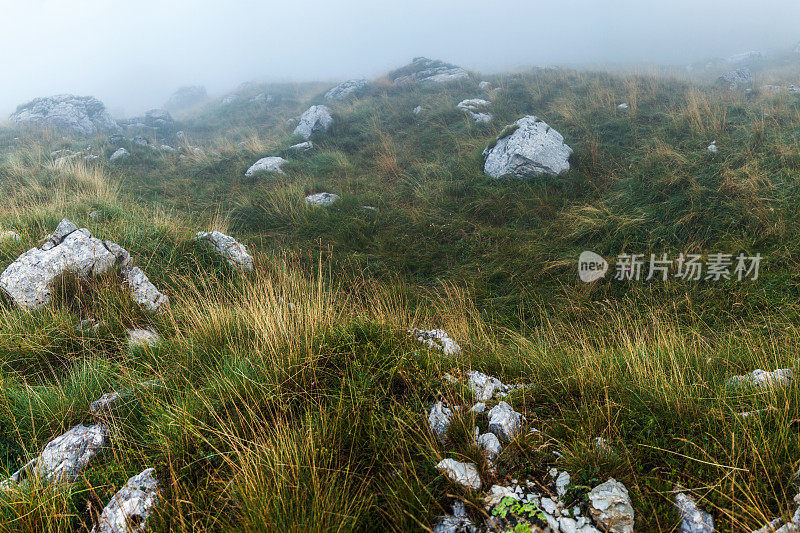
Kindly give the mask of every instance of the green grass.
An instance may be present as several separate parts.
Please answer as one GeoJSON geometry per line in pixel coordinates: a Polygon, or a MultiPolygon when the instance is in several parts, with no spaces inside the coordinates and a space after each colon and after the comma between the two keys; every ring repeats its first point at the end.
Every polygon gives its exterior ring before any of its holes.
{"type": "MultiPolygon", "coordinates": [[[[156,531],[401,531],[429,529],[454,498],[463,499],[475,521],[484,514],[480,495],[462,492],[433,469],[443,457],[478,463],[485,486],[523,478],[545,483],[549,468],[567,469],[574,478],[569,498],[580,502],[591,487],[613,475],[630,489],[637,515],[636,531],[669,531],[679,523],[670,492],[681,483],[714,515],[719,531],[751,531],[779,515],[791,516],[800,448],[797,382],[781,390],[745,391],[725,388],[727,378],[757,369],[798,368],[797,178],[800,95],[729,95],[702,81],[663,75],[628,75],[548,69],[490,77],[499,90],[484,94],[473,80],[442,87],[393,87],[380,80],[356,98],[330,105],[336,124],[304,154],[285,151],[296,140],[287,121],[320,100],[328,84],[252,86],[224,110],[212,101],[175,125],[188,135],[183,157],[127,145],[132,157],[115,164],[103,162],[113,150],[102,138],[90,142],[106,158],[95,166],[76,163],[54,168],[48,154],[58,148],[80,146],[49,132],[26,136],[0,129],[0,228],[17,230],[22,240],[0,244],[0,269],[43,240],[63,216],[124,247],[172,302],[168,313],[148,317],[130,300],[115,275],[85,282],[66,275],[56,285],[54,304],[33,314],[3,305],[0,319],[0,467],[12,473],[64,430],[91,419],[87,404],[110,390],[132,391],[114,416],[112,444],[75,485],[32,488],[0,501],[0,531],[82,531],[128,477],[152,466],[163,489],[162,503],[150,526],[156,531]],[[586,248],[611,258],[620,253],[759,252],[766,258],[756,282],[579,282],[575,270],[578,254],[586,248]],[[447,443],[439,443],[427,430],[426,411],[437,398],[468,408],[473,400],[463,381],[450,383],[444,374],[462,377],[469,368],[489,373],[508,383],[526,384],[507,399],[536,430],[505,446],[493,473],[470,438],[476,425],[485,430],[487,421],[464,410],[456,415],[447,443]],[[524,114],[534,114],[559,131],[575,152],[566,177],[500,181],[483,175],[481,151],[524,114]],[[234,235],[255,255],[255,272],[242,276],[192,240],[195,232],[215,228],[234,235]],[[465,348],[462,357],[450,360],[407,337],[408,327],[443,327],[465,348]],[[454,105],[471,96],[491,99],[494,122],[477,125],[454,105]],[[154,326],[165,339],[157,348],[132,351],[126,345],[127,328],[154,326]],[[243,176],[252,162],[270,154],[288,158],[284,175],[243,176]],[[325,190],[343,197],[331,210],[307,207],[304,195],[325,190]],[[78,328],[87,316],[101,322],[96,333],[78,328]],[[274,94],[273,102],[250,104],[249,94],[274,94]],[[736,413],[768,408],[761,416],[742,419],[736,413]],[[611,452],[596,447],[596,437],[608,440],[611,452]],[[705,151],[717,139],[719,154],[705,151]]],[[[759,76],[788,76],[789,65],[759,76]]]]}

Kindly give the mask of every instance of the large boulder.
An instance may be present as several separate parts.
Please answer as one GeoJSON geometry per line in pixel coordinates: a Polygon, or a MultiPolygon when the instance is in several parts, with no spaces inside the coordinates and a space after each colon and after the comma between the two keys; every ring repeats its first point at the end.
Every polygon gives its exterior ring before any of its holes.
{"type": "Polygon", "coordinates": [[[38,98],[19,106],[15,112],[9,117],[10,121],[22,125],[52,128],[79,136],[88,137],[101,132],[115,131],[119,127],[106,109],[104,104],[94,97],[82,97],[71,95],[57,95],[57,96],[38,98]]]}
{"type": "Polygon", "coordinates": [[[157,311],[168,305],[168,298],[157,290],[138,267],[133,267],[129,252],[111,241],[102,241],[92,236],[87,228],[79,229],[69,220],[63,219],[54,232],[40,248],[32,248],[20,256],[0,274],[0,293],[19,307],[35,310],[52,302],[52,285],[59,276],[70,272],[85,280],[117,269],[129,287],[133,299],[150,311],[157,311]]]}
{"type": "Polygon", "coordinates": [[[325,99],[332,101],[341,100],[357,93],[367,87],[370,83],[365,79],[355,79],[346,81],[329,90],[324,96],[325,99]]]}
{"type": "Polygon", "coordinates": [[[299,135],[306,139],[317,133],[323,133],[328,130],[333,123],[333,119],[328,108],[323,105],[313,105],[301,115],[299,123],[294,131],[294,135],[299,135]]]}
{"type": "Polygon", "coordinates": [[[483,153],[485,159],[484,172],[494,178],[504,178],[508,177],[527,178],[544,175],[557,176],[570,170],[569,158],[574,151],[564,141],[562,135],[545,123],[534,116],[530,115],[520,119],[513,125],[507,127],[494,144],[487,147],[483,153]]]}
{"type": "Polygon", "coordinates": [[[186,86],[180,88],[174,92],[164,105],[164,109],[171,111],[178,111],[187,109],[206,101],[208,97],[205,87],[201,86],[186,86]]]}
{"type": "Polygon", "coordinates": [[[233,267],[248,271],[253,271],[253,259],[247,252],[246,247],[231,237],[218,231],[210,232],[198,232],[196,236],[196,240],[201,243],[205,243],[211,247],[216,253],[222,257],[233,267]]]}
{"type": "Polygon", "coordinates": [[[142,532],[146,530],[147,521],[157,506],[160,492],[153,468],[148,468],[139,474],[130,478],[126,483],[113,497],[103,510],[96,526],[92,529],[92,533],[125,533],[142,532]]]}
{"type": "Polygon", "coordinates": [[[745,89],[751,86],[753,82],[753,77],[751,71],[747,68],[743,68],[733,71],[725,72],[718,80],[719,84],[727,85],[732,92],[740,89],[745,89]]]}
{"type": "Polygon", "coordinates": [[[399,85],[444,83],[468,79],[469,75],[467,71],[460,67],[437,60],[433,60],[423,57],[417,57],[412,60],[412,63],[406,66],[392,72],[388,75],[394,84],[399,85]]]}

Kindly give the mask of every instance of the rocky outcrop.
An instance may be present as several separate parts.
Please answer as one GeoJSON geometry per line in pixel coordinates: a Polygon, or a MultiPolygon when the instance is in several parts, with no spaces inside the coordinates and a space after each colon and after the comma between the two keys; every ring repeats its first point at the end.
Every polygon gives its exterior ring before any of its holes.
{"type": "Polygon", "coordinates": [[[448,477],[453,482],[469,490],[481,490],[482,484],[479,473],[476,465],[472,463],[467,463],[459,462],[448,458],[442,460],[436,465],[436,469],[448,477]]]}
{"type": "Polygon", "coordinates": [[[492,178],[527,178],[544,175],[555,176],[561,175],[570,169],[569,158],[574,151],[565,143],[561,134],[533,115],[529,115],[517,121],[500,135],[495,143],[487,147],[483,153],[485,159],[484,172],[492,178]]]}
{"type": "Polygon", "coordinates": [[[164,109],[171,111],[178,111],[187,109],[195,106],[207,100],[208,96],[205,87],[201,86],[188,86],[180,88],[172,94],[164,105],[164,109]]]}
{"type": "Polygon", "coordinates": [[[44,244],[39,248],[30,249],[8,266],[0,276],[0,292],[18,306],[29,309],[37,309],[52,302],[52,286],[57,277],[69,272],[86,279],[98,276],[117,268],[130,287],[133,298],[147,309],[154,311],[168,304],[168,299],[155,289],[141,270],[132,266],[132,261],[127,251],[110,241],[103,242],[92,236],[87,228],[79,229],[71,221],[64,219],[44,244]]]}
{"type": "Polygon", "coordinates": [[[467,71],[460,67],[437,60],[433,60],[423,57],[417,57],[413,59],[411,64],[392,72],[388,75],[395,85],[399,85],[444,83],[468,79],[469,75],[467,71]]]}
{"type": "Polygon", "coordinates": [[[139,474],[130,478],[126,483],[113,497],[103,510],[92,533],[143,533],[146,529],[148,520],[158,504],[160,490],[152,468],[148,468],[139,474]]]}
{"type": "Polygon", "coordinates": [[[596,522],[601,528],[611,533],[633,533],[634,519],[634,510],[632,506],[627,488],[621,483],[612,478],[604,483],[595,487],[588,493],[589,505],[589,511],[596,522]]]}
{"type": "Polygon", "coordinates": [[[411,336],[420,342],[425,344],[432,348],[438,349],[446,355],[453,356],[457,356],[461,354],[461,348],[443,329],[425,330],[414,328],[409,331],[411,336]]]}
{"type": "Polygon", "coordinates": [[[472,117],[476,122],[483,123],[487,123],[491,121],[494,116],[486,110],[491,104],[491,102],[483,99],[466,99],[457,104],[457,107],[472,117]]]}
{"type": "Polygon", "coordinates": [[[287,162],[282,157],[271,156],[260,159],[250,167],[245,173],[245,177],[250,177],[255,174],[263,172],[268,173],[283,173],[281,165],[287,162]]]}
{"type": "Polygon", "coordinates": [[[365,79],[354,79],[343,82],[325,93],[324,98],[331,101],[341,100],[356,94],[366,88],[370,83],[365,79]]]}
{"type": "Polygon", "coordinates": [[[741,89],[745,89],[751,86],[753,82],[753,77],[751,71],[747,67],[733,71],[727,72],[720,76],[719,83],[728,86],[731,91],[735,91],[741,89]]]}
{"type": "Polygon", "coordinates": [[[103,132],[114,131],[118,129],[118,125],[107,111],[103,103],[93,97],[82,97],[70,95],[59,95],[50,97],[38,98],[20,106],[9,118],[11,122],[21,125],[52,128],[78,136],[87,137],[103,132]]]}
{"type": "Polygon", "coordinates": [[[6,490],[25,483],[30,478],[37,478],[45,482],[60,483],[72,482],[77,479],[90,462],[98,455],[106,443],[108,434],[106,427],[100,423],[90,426],[78,425],[48,443],[40,455],[11,475],[9,479],[0,484],[0,489],[6,490]]]}
{"type": "Polygon", "coordinates": [[[328,108],[323,105],[313,105],[301,115],[300,120],[294,131],[294,135],[299,135],[308,140],[313,135],[319,133],[323,133],[329,129],[333,123],[333,119],[328,108]]]}
{"type": "Polygon", "coordinates": [[[323,192],[310,195],[306,197],[306,202],[310,205],[314,207],[329,207],[333,205],[340,197],[338,195],[331,193],[323,192]]]}
{"type": "Polygon", "coordinates": [[[232,267],[248,271],[253,271],[253,259],[248,253],[245,246],[241,244],[232,237],[217,231],[210,232],[198,232],[195,239],[200,243],[204,243],[210,246],[215,252],[226,260],[232,267]]]}

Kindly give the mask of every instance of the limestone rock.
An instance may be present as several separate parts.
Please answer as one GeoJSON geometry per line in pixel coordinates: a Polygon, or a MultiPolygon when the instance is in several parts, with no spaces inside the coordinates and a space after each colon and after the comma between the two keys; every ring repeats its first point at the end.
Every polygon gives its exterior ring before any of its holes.
{"type": "Polygon", "coordinates": [[[441,461],[436,465],[436,469],[447,476],[453,482],[467,489],[478,491],[482,486],[482,484],[476,464],[459,462],[448,458],[441,461]]]}
{"type": "Polygon", "coordinates": [[[310,205],[316,207],[328,207],[334,204],[340,198],[338,195],[331,193],[323,192],[310,195],[306,197],[306,202],[310,205]]]}
{"type": "Polygon", "coordinates": [[[446,355],[453,356],[457,356],[461,354],[461,348],[443,329],[425,330],[414,328],[410,332],[411,336],[432,348],[438,349],[446,355]]]}
{"type": "Polygon", "coordinates": [[[72,272],[81,277],[87,278],[104,274],[118,265],[116,256],[105,247],[102,241],[91,236],[87,229],[79,229],[71,222],[64,218],[48,241],[40,248],[30,249],[13,262],[0,276],[0,290],[18,306],[29,309],[37,309],[52,302],[52,285],[57,277],[68,272],[72,272]]]}
{"type": "Polygon", "coordinates": [[[486,148],[483,153],[485,159],[484,172],[491,177],[496,178],[512,177],[525,178],[543,175],[558,176],[570,170],[569,159],[573,152],[571,148],[565,144],[562,136],[544,122],[539,120],[532,114],[519,120],[512,126],[506,128],[507,135],[501,134],[496,143],[486,148]]]}
{"type": "Polygon", "coordinates": [[[9,117],[10,121],[18,124],[39,127],[49,127],[83,137],[88,137],[104,131],[114,131],[118,129],[118,125],[107,111],[103,103],[93,97],[82,97],[71,95],[59,95],[50,97],[38,98],[18,107],[16,111],[9,117]]]}
{"type": "Polygon", "coordinates": [[[233,238],[218,231],[200,232],[195,236],[197,241],[203,243],[208,243],[218,255],[222,256],[232,267],[249,271],[253,271],[253,259],[248,253],[245,246],[241,244],[233,238]]]}
{"type": "Polygon", "coordinates": [[[130,349],[138,349],[157,346],[161,341],[160,335],[151,329],[133,329],[128,331],[128,345],[130,349]]]}
{"type": "Polygon", "coordinates": [[[294,131],[294,135],[299,135],[308,140],[313,135],[319,133],[323,133],[329,129],[333,123],[333,119],[328,108],[323,105],[313,105],[301,115],[300,120],[294,131]]]}
{"type": "Polygon", "coordinates": [[[92,533],[143,533],[146,529],[148,520],[158,503],[160,490],[152,468],[148,468],[139,474],[130,478],[126,483],[113,497],[103,510],[96,526],[92,529],[92,533]]]}
{"type": "Polygon", "coordinates": [[[495,434],[501,440],[506,442],[515,438],[522,428],[522,415],[514,410],[508,403],[501,401],[488,412],[489,425],[489,431],[495,434]]]}
{"type": "Polygon", "coordinates": [[[306,141],[290,146],[288,149],[299,152],[305,152],[313,149],[313,141],[306,141]]]}
{"type": "Polygon", "coordinates": [[[130,157],[130,154],[124,147],[117,150],[110,156],[109,161],[112,162],[122,159],[130,157]]]}
{"type": "Polygon", "coordinates": [[[491,433],[486,433],[478,436],[477,442],[484,454],[489,464],[491,465],[499,455],[501,451],[501,443],[495,434],[491,433]]]}
{"type": "Polygon", "coordinates": [[[148,143],[147,139],[140,135],[137,135],[132,138],[131,142],[136,145],[139,146],[144,147],[148,146],[149,142],[148,143]]]}
{"type": "Polygon", "coordinates": [[[94,401],[90,404],[89,411],[94,417],[102,417],[112,412],[114,408],[118,403],[122,397],[120,393],[116,392],[104,393],[100,398],[94,401]]]}
{"type": "Polygon", "coordinates": [[[491,105],[491,102],[483,99],[466,99],[457,104],[458,108],[464,111],[472,117],[476,122],[483,123],[491,122],[493,115],[485,110],[491,105]]]}
{"type": "Polygon", "coordinates": [[[245,177],[250,177],[257,173],[262,172],[272,173],[273,172],[283,174],[281,167],[282,164],[286,163],[286,160],[280,157],[270,156],[271,157],[266,157],[259,160],[250,167],[245,173],[245,177]]]}
{"type": "Polygon", "coordinates": [[[463,502],[457,501],[452,504],[452,514],[441,517],[433,529],[433,533],[476,533],[478,530],[468,516],[463,502]]]}
{"type": "Polygon", "coordinates": [[[492,89],[492,85],[490,82],[486,81],[481,81],[478,86],[482,90],[490,90],[492,89]]]}
{"type": "Polygon", "coordinates": [[[442,442],[446,441],[448,431],[453,413],[451,409],[445,406],[440,400],[434,404],[429,412],[428,421],[431,432],[442,442]]]}
{"type": "Polygon", "coordinates": [[[13,231],[9,230],[2,230],[0,233],[0,243],[11,242],[15,242],[21,239],[20,235],[13,231]]]}
{"type": "Polygon", "coordinates": [[[496,392],[500,392],[508,389],[501,381],[496,378],[474,371],[467,371],[468,380],[468,384],[478,402],[486,402],[492,399],[496,392]]]}
{"type": "Polygon", "coordinates": [[[793,369],[785,368],[787,369],[780,369],[770,372],[759,369],[757,369],[750,373],[744,375],[731,377],[727,382],[727,387],[755,387],[764,389],[784,387],[790,383],[793,376],[793,369]]]}
{"type": "Polygon", "coordinates": [[[751,71],[745,67],[734,71],[730,71],[725,73],[719,78],[719,82],[723,84],[727,84],[731,91],[735,91],[739,89],[744,89],[752,85],[753,81],[753,77],[751,71]]]}
{"type": "Polygon", "coordinates": [[[624,485],[612,478],[594,488],[588,493],[589,503],[589,511],[596,522],[600,527],[612,533],[633,533],[634,519],[634,511],[630,499],[628,491],[624,485]]]}
{"type": "Polygon", "coordinates": [[[367,87],[370,83],[365,79],[352,79],[344,82],[329,90],[324,96],[325,99],[332,101],[341,100],[357,93],[367,87]]]}
{"type": "Polygon", "coordinates": [[[679,511],[682,517],[680,533],[714,533],[715,530],[713,517],[699,508],[692,496],[680,491],[675,497],[675,504],[679,511]]]}
{"type": "Polygon", "coordinates": [[[411,64],[392,72],[388,75],[395,85],[426,84],[445,83],[456,81],[464,80],[469,78],[467,71],[460,67],[437,60],[433,60],[423,57],[417,57],[413,59],[411,64]]]}

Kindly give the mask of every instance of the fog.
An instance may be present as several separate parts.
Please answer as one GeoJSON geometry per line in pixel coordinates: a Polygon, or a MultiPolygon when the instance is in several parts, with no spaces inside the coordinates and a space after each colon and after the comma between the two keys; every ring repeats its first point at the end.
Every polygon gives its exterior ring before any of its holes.
{"type": "Polygon", "coordinates": [[[188,84],[204,84],[211,94],[224,92],[244,81],[336,80],[359,76],[372,77],[407,63],[413,56],[424,55],[487,73],[531,65],[655,63],[679,64],[746,51],[785,48],[800,40],[800,3],[795,0],[755,1],[733,0],[560,0],[541,1],[405,0],[401,1],[345,0],[335,1],[164,0],[0,0],[0,119],[31,97],[68,93],[99,96],[115,114],[132,114],[161,105],[176,87],[188,84]]]}

